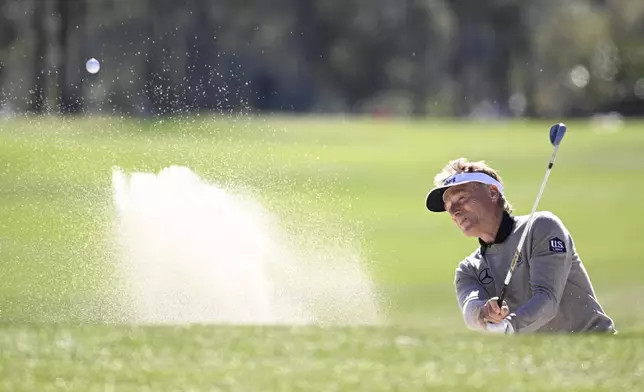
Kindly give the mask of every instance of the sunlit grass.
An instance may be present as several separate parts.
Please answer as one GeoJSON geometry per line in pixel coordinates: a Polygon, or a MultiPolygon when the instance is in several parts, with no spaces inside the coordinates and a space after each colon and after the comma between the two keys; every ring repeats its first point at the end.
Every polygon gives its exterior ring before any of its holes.
{"type": "Polygon", "coordinates": [[[641,195],[644,190],[644,135],[641,123],[632,123],[617,133],[595,133],[583,122],[571,122],[540,206],[559,215],[571,231],[602,303],[622,334],[615,337],[517,337],[507,340],[467,332],[460,318],[452,286],[455,264],[474,249],[476,242],[459,234],[446,216],[431,214],[424,209],[424,198],[436,171],[448,160],[461,156],[485,160],[500,170],[510,199],[519,214],[529,213],[551,152],[547,132],[550,123],[379,122],[371,120],[254,118],[218,119],[200,117],[160,122],[148,122],[110,118],[66,120],[52,118],[3,121],[0,125],[0,257],[1,261],[0,312],[0,390],[14,390],[119,390],[364,390],[437,390],[608,391],[642,389],[644,353],[641,331],[644,323],[644,276],[638,240],[643,210],[641,195]],[[358,328],[254,328],[246,327],[136,328],[82,324],[118,320],[119,306],[113,302],[115,270],[108,234],[111,227],[111,168],[157,171],[172,164],[188,166],[209,181],[252,188],[264,204],[290,225],[309,231],[325,222],[342,222],[319,230],[344,230],[358,238],[372,278],[385,294],[388,327],[358,328]]]}

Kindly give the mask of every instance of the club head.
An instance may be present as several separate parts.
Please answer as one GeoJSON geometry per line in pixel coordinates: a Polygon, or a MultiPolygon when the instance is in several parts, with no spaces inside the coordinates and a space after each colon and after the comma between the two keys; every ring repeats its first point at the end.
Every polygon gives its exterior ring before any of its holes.
{"type": "Polygon", "coordinates": [[[550,140],[552,145],[554,146],[558,146],[563,138],[566,131],[566,125],[562,123],[560,123],[553,125],[550,129],[550,140]]]}

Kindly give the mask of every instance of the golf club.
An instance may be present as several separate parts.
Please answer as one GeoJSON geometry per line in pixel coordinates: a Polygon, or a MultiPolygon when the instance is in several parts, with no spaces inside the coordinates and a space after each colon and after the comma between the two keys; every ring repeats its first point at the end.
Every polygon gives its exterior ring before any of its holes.
{"type": "Polygon", "coordinates": [[[562,140],[567,128],[563,123],[552,125],[549,136],[551,144],[554,146],[554,150],[549,162],[546,173],[528,219],[525,230],[523,232],[513,258],[498,299],[498,304],[500,308],[502,306],[507,287],[511,279],[514,270],[518,261],[521,251],[524,242],[530,229],[534,213],[535,213],[549,176],[554,164],[559,145],[562,140]]]}

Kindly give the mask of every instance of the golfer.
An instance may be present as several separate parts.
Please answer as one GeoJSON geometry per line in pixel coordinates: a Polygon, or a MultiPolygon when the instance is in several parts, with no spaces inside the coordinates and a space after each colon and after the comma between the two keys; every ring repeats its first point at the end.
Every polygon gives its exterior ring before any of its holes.
{"type": "Polygon", "coordinates": [[[457,265],[455,276],[456,296],[467,327],[474,330],[510,334],[523,334],[539,332],[567,333],[580,332],[617,333],[613,320],[605,313],[597,299],[588,274],[578,254],[571,234],[561,220],[551,212],[535,211],[532,225],[524,244],[501,308],[496,302],[529,216],[513,216],[511,206],[506,197],[501,177],[482,161],[473,163],[462,157],[449,162],[435,177],[435,187],[426,196],[426,207],[433,212],[448,212],[456,226],[467,236],[477,238],[480,246],[457,265]]]}

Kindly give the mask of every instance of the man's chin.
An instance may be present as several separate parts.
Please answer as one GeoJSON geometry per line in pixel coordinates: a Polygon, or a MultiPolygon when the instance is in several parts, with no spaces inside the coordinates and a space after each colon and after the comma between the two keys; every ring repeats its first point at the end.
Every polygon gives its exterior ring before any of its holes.
{"type": "Polygon", "coordinates": [[[465,236],[472,237],[478,237],[478,231],[474,229],[476,228],[474,226],[468,225],[467,224],[459,227],[462,231],[465,236]]]}

